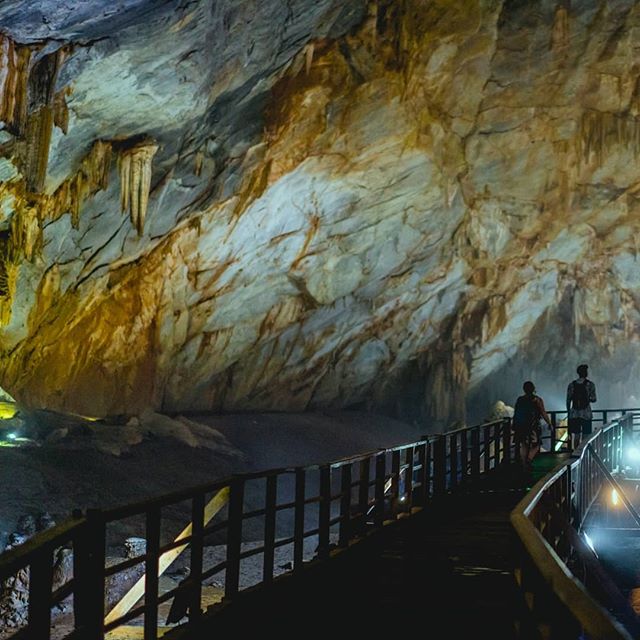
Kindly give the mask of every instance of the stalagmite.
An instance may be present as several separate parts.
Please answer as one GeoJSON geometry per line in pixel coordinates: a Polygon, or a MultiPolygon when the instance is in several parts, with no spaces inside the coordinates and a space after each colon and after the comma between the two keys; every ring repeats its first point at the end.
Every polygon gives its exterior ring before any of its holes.
{"type": "Polygon", "coordinates": [[[153,140],[146,140],[127,148],[123,148],[120,152],[119,162],[121,189],[121,206],[123,213],[129,209],[131,222],[141,236],[143,232],[148,202],[152,172],[152,160],[159,147],[153,140]]]}

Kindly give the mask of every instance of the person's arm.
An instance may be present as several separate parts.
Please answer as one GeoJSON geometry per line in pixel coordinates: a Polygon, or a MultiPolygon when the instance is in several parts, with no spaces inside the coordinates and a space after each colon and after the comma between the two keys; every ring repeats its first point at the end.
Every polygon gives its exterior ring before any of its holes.
{"type": "Polygon", "coordinates": [[[551,420],[549,416],[546,411],[543,400],[540,396],[536,396],[536,400],[540,414],[545,421],[550,428],[551,426],[551,420]]]}
{"type": "Polygon", "coordinates": [[[567,389],[566,402],[566,407],[567,413],[569,413],[571,406],[572,395],[573,387],[573,382],[568,385],[567,389]]]}
{"type": "Polygon", "coordinates": [[[592,382],[590,382],[589,389],[589,399],[591,403],[595,402],[597,401],[595,384],[592,382]]]}

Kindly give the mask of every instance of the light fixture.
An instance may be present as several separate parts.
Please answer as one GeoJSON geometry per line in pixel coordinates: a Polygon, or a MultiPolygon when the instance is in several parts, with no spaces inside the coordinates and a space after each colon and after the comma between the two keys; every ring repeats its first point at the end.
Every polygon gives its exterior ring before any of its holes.
{"type": "Polygon", "coordinates": [[[614,487],[611,492],[611,501],[613,506],[617,506],[619,501],[619,496],[617,491],[614,487]]]}
{"type": "Polygon", "coordinates": [[[16,433],[10,433],[6,435],[9,440],[16,440],[18,436],[17,435],[16,433]]]}

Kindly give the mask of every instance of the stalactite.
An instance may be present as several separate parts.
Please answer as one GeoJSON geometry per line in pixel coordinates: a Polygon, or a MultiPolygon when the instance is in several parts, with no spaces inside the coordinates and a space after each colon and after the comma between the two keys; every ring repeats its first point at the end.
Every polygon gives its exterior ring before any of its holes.
{"type": "Polygon", "coordinates": [[[0,33],[0,120],[5,123],[6,127],[14,133],[19,135],[23,133],[27,118],[27,88],[31,51],[30,47],[17,45],[6,35],[0,33]]]}
{"type": "Polygon", "coordinates": [[[204,152],[200,150],[195,154],[194,165],[194,173],[197,177],[201,175],[202,168],[204,160],[204,152]]]}
{"type": "Polygon", "coordinates": [[[630,151],[636,159],[640,154],[640,118],[636,118],[620,113],[603,112],[591,110],[584,112],[580,120],[577,136],[577,152],[579,162],[588,165],[594,160],[597,166],[601,166],[607,156],[621,146],[630,151]]]}
{"type": "Polygon", "coordinates": [[[556,8],[551,35],[551,50],[557,53],[561,53],[566,50],[569,44],[570,31],[569,30],[569,15],[567,7],[561,4],[556,7],[556,8]]]}
{"type": "Polygon", "coordinates": [[[112,148],[111,142],[98,140],[93,145],[90,151],[85,157],[76,173],[70,178],[64,181],[52,195],[43,197],[43,216],[54,220],[64,213],[71,212],[73,227],[78,228],[81,205],[96,192],[108,188],[111,164],[112,148]]]}
{"type": "Polygon", "coordinates": [[[159,147],[153,140],[144,140],[130,147],[125,147],[120,150],[119,162],[121,189],[121,206],[123,213],[129,210],[131,222],[141,236],[143,232],[151,183],[153,158],[159,147]]]}
{"type": "Polygon", "coordinates": [[[68,109],[66,101],[67,89],[56,93],[54,98],[53,111],[54,124],[66,135],[68,131],[69,115],[68,109]]]}
{"type": "Polygon", "coordinates": [[[58,74],[66,55],[65,49],[60,49],[41,60],[35,65],[29,76],[29,111],[27,119],[25,147],[22,153],[22,168],[28,190],[39,194],[44,188],[48,162],[50,144],[54,121],[56,95],[54,90],[58,74]]]}
{"type": "Polygon", "coordinates": [[[312,66],[313,62],[315,47],[314,43],[308,43],[305,47],[305,71],[307,75],[309,74],[312,66]]]}

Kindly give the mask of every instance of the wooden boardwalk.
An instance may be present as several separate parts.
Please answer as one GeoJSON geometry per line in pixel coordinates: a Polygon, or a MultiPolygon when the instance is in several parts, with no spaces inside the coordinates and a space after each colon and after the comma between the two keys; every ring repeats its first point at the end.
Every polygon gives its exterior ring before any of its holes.
{"type": "Polygon", "coordinates": [[[295,582],[244,611],[239,606],[228,618],[224,616],[215,625],[216,632],[241,628],[245,632],[278,633],[288,629],[305,629],[326,633],[345,632],[377,634],[381,628],[399,627],[432,638],[471,638],[480,636],[495,639],[515,638],[514,619],[520,605],[512,574],[512,532],[509,521],[510,512],[536,481],[566,458],[566,454],[541,454],[535,461],[533,473],[526,478],[513,464],[497,470],[474,484],[461,487],[418,514],[395,523],[373,541],[358,544],[342,559],[336,558],[309,580],[295,582]],[[437,628],[447,629],[439,635],[437,628]]]}

